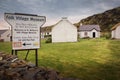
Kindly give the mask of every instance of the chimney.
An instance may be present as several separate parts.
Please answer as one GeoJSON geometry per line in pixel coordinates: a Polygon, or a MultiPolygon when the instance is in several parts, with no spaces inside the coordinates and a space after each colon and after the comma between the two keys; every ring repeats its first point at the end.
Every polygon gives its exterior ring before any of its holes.
{"type": "Polygon", "coordinates": [[[67,17],[62,17],[62,20],[67,20],[67,17]]]}
{"type": "Polygon", "coordinates": [[[80,27],[81,26],[84,24],[80,23],[80,27]]]}

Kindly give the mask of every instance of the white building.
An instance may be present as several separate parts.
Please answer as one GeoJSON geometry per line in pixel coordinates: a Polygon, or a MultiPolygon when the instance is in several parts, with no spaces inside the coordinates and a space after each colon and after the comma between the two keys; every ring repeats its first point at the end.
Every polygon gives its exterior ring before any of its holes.
{"type": "Polygon", "coordinates": [[[2,41],[6,41],[4,42],[8,41],[11,41],[11,30],[0,30],[0,40],[2,41]]]}
{"type": "Polygon", "coordinates": [[[80,38],[86,38],[84,37],[95,38],[99,38],[100,36],[100,29],[99,25],[83,25],[79,27],[78,33],[80,38]]]}
{"type": "Polygon", "coordinates": [[[41,30],[41,38],[47,38],[51,36],[51,27],[53,26],[49,26],[45,27],[42,27],[41,30]]]}
{"type": "Polygon", "coordinates": [[[114,26],[113,26],[111,30],[112,30],[112,34],[111,32],[112,38],[119,39],[120,39],[120,23],[119,23],[117,24],[114,26]]]}
{"type": "Polygon", "coordinates": [[[63,19],[61,20],[55,25],[54,26],[53,28],[52,26],[52,42],[76,42],[77,40],[77,27],[72,24],[72,23],[67,20],[68,19],[64,17],[65,18],[61,18],[63,19]]]}

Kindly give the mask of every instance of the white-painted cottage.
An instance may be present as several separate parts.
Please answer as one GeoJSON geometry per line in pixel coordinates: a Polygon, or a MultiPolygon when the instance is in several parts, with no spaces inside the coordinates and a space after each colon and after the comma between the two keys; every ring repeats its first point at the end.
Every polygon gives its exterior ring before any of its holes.
{"type": "Polygon", "coordinates": [[[72,24],[72,23],[67,20],[68,19],[64,17],[65,18],[61,18],[63,19],[61,20],[55,25],[54,26],[53,28],[52,26],[52,42],[76,42],[77,40],[77,27],[72,24]]]}
{"type": "Polygon", "coordinates": [[[111,30],[112,30],[111,34],[112,36],[111,37],[116,39],[120,39],[120,23],[116,24],[115,26],[113,26],[111,30]]]}
{"type": "Polygon", "coordinates": [[[78,32],[79,37],[82,38],[88,37],[91,38],[99,38],[100,36],[100,29],[99,25],[83,25],[79,27],[78,32]]]}
{"type": "Polygon", "coordinates": [[[7,29],[9,30],[0,30],[0,40],[2,41],[6,41],[4,42],[8,41],[11,41],[11,30],[7,29]]]}

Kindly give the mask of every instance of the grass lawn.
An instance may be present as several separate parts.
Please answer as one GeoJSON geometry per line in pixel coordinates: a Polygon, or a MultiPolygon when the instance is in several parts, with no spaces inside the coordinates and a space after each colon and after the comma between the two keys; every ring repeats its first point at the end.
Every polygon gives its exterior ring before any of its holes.
{"type": "MultiPolygon", "coordinates": [[[[46,44],[43,40],[41,43],[41,47],[39,50],[39,65],[42,66],[49,68],[55,69],[61,73],[61,76],[68,77],[78,78],[81,80],[120,80],[120,40],[115,40],[97,39],[92,39],[88,40],[82,39],[78,41],[80,42],[70,43],[50,43],[46,44]]],[[[0,51],[10,53],[11,51],[11,47],[10,42],[5,42],[7,43],[0,42],[0,51]]],[[[31,51],[28,57],[29,61],[35,62],[34,61],[34,53],[35,52],[31,51]]],[[[25,52],[20,52],[18,53],[20,58],[24,58],[25,56],[25,52]]]]}

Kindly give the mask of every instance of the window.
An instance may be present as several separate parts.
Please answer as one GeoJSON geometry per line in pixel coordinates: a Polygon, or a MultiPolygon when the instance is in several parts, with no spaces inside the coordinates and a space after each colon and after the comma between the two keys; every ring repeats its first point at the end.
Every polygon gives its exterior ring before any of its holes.
{"type": "Polygon", "coordinates": [[[9,34],[6,36],[9,37],[11,35],[9,34]]]}

